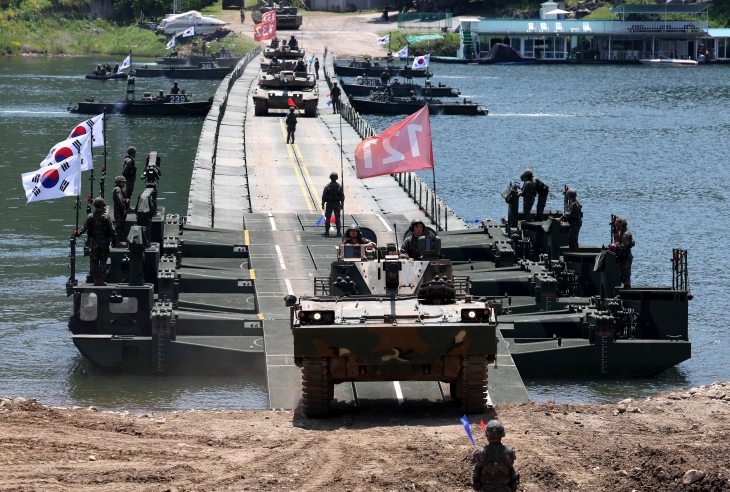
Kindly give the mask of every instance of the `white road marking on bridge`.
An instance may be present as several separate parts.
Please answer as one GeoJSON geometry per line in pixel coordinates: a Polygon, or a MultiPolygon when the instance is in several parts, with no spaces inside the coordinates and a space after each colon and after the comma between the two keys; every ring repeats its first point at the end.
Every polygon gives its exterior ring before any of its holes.
{"type": "Polygon", "coordinates": [[[402,404],[404,401],[404,399],[400,385],[398,381],[394,381],[393,384],[396,392],[396,396],[399,404],[402,404]]]}
{"type": "Polygon", "coordinates": [[[286,269],[286,267],[282,253],[280,248],[279,245],[275,245],[275,247],[279,260],[281,268],[282,269],[286,269]]]}
{"type": "Polygon", "coordinates": [[[291,283],[289,279],[285,279],[285,283],[287,288],[287,291],[289,295],[294,295],[294,292],[291,283]]]}
{"type": "Polygon", "coordinates": [[[272,229],[272,231],[276,231],[277,230],[275,222],[273,217],[271,213],[268,214],[272,229]]]}
{"type": "Polygon", "coordinates": [[[386,228],[386,229],[388,232],[392,232],[392,230],[391,228],[380,214],[376,214],[376,215],[386,228]]]}

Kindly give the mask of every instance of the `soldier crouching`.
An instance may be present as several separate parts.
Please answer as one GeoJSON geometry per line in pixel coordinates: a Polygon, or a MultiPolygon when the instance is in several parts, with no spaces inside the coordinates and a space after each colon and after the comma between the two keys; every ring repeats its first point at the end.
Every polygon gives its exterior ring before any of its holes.
{"type": "Polygon", "coordinates": [[[514,448],[510,445],[501,444],[501,439],[506,435],[502,422],[496,419],[488,422],[485,434],[490,444],[484,446],[479,446],[472,453],[471,460],[474,464],[472,489],[479,492],[515,492],[519,486],[519,476],[515,471],[513,466],[516,456],[514,448]]]}

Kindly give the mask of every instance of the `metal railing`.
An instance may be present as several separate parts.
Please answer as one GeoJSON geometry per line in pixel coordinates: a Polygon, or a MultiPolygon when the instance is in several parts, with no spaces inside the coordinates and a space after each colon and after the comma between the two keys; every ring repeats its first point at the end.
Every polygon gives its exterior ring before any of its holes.
{"type": "Polygon", "coordinates": [[[452,13],[419,13],[398,13],[398,29],[435,29],[452,28],[452,13]]]}
{"type": "Polygon", "coordinates": [[[558,20],[536,19],[488,19],[490,20],[461,21],[461,29],[484,34],[504,34],[532,36],[540,36],[580,34],[589,36],[597,34],[628,34],[675,33],[699,33],[707,30],[709,24],[705,21],[691,20],[665,21],[643,21],[577,20],[564,19],[558,20]]]}

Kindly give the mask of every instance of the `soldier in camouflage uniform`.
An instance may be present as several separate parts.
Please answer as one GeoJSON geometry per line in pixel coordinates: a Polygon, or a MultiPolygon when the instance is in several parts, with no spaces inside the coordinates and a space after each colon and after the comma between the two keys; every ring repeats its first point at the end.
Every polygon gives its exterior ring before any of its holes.
{"type": "Polygon", "coordinates": [[[517,195],[523,197],[523,211],[524,221],[530,222],[532,220],[531,211],[536,195],[537,197],[536,183],[533,178],[533,173],[531,169],[526,169],[519,178],[523,181],[522,189],[517,195]]]}
{"type": "Polygon", "coordinates": [[[345,239],[343,243],[344,244],[360,245],[363,244],[371,244],[371,241],[367,239],[362,237],[361,232],[361,228],[357,224],[353,224],[345,231],[345,239]]]}
{"type": "Polygon", "coordinates": [[[341,232],[340,211],[344,205],[344,193],[341,186],[337,182],[338,174],[333,172],[330,175],[331,182],[325,188],[323,192],[321,205],[325,212],[325,231],[324,236],[329,237],[330,222],[332,214],[334,213],[337,233],[337,237],[341,237],[341,232]]]}
{"type": "Polygon", "coordinates": [[[109,217],[105,212],[106,204],[103,198],[99,197],[94,200],[95,212],[88,215],[82,228],[76,234],[76,238],[88,231],[91,241],[90,255],[91,263],[91,274],[94,279],[94,285],[100,286],[107,285],[104,279],[106,272],[106,265],[110,252],[110,242],[115,236],[115,231],[113,223],[109,217]]]}
{"type": "Polygon", "coordinates": [[[124,160],[123,165],[123,170],[122,174],[126,179],[126,189],[125,194],[127,199],[131,199],[134,188],[136,177],[136,171],[137,171],[135,163],[136,149],[134,146],[130,146],[127,150],[127,155],[124,160]]]}
{"type": "Polygon", "coordinates": [[[412,234],[404,241],[400,249],[400,253],[407,256],[412,259],[421,259],[422,255],[418,247],[418,238],[424,234],[425,230],[425,224],[420,218],[416,218],[411,221],[411,224],[409,230],[412,234]]]}
{"type": "Polygon", "coordinates": [[[583,215],[582,210],[582,204],[577,199],[577,194],[576,190],[571,188],[566,193],[569,203],[569,209],[562,217],[554,219],[557,221],[566,222],[569,224],[569,251],[574,252],[578,251],[579,247],[578,239],[580,230],[582,226],[582,219],[583,215]]]}
{"type": "Polygon", "coordinates": [[[513,466],[516,456],[514,448],[510,445],[501,444],[501,439],[506,435],[502,422],[495,419],[488,422],[485,432],[489,444],[485,446],[479,446],[472,453],[471,460],[474,464],[472,489],[479,492],[515,492],[519,485],[519,476],[515,471],[513,466]]]}
{"type": "Polygon", "coordinates": [[[123,247],[124,235],[126,219],[129,207],[129,200],[125,196],[123,189],[126,183],[124,176],[117,176],[115,179],[116,186],[113,190],[114,213],[116,237],[116,247],[123,247]]]}
{"type": "Polygon", "coordinates": [[[536,193],[537,191],[537,201],[535,221],[543,221],[543,215],[549,193],[549,188],[543,181],[538,178],[534,178],[536,193]]]}
{"type": "Polygon", "coordinates": [[[291,106],[289,114],[287,114],[285,122],[287,131],[287,144],[294,144],[295,140],[295,134],[297,122],[297,116],[295,112],[295,108],[291,106]]]}
{"type": "Polygon", "coordinates": [[[616,255],[620,263],[620,278],[624,289],[631,289],[631,270],[633,259],[633,255],[631,250],[635,244],[631,233],[627,228],[627,220],[624,218],[618,218],[615,223],[615,242],[609,245],[609,248],[615,251],[616,255]]]}

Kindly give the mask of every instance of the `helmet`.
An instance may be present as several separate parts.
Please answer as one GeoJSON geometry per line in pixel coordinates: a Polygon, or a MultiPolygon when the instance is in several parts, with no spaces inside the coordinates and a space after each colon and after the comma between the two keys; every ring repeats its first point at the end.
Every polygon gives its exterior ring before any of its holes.
{"type": "Polygon", "coordinates": [[[293,107],[291,107],[289,108],[290,112],[294,112],[295,110],[295,108],[293,107]]]}
{"type": "Polygon", "coordinates": [[[506,436],[503,424],[500,420],[494,419],[495,420],[490,420],[487,424],[485,431],[485,436],[488,438],[501,438],[506,436]]]}
{"type": "Polygon", "coordinates": [[[385,86],[387,87],[391,87],[391,84],[389,83],[385,86]]]}
{"type": "Polygon", "coordinates": [[[117,176],[114,181],[116,183],[126,182],[126,178],[125,177],[120,175],[121,176],[117,176]]]}
{"type": "Polygon", "coordinates": [[[105,200],[103,198],[99,197],[98,197],[94,199],[93,202],[94,207],[99,208],[105,208],[106,206],[105,200]]]}
{"type": "Polygon", "coordinates": [[[625,218],[621,217],[616,219],[615,224],[616,226],[625,227],[627,226],[627,221],[625,218]]]}
{"type": "Polygon", "coordinates": [[[422,219],[418,218],[413,218],[415,219],[412,219],[409,229],[412,233],[414,229],[414,226],[417,224],[421,224],[425,229],[425,224],[422,219]]]}
{"type": "Polygon", "coordinates": [[[178,85],[178,81],[174,81],[174,85],[178,85]]]}
{"type": "Polygon", "coordinates": [[[361,229],[358,224],[353,224],[349,226],[350,227],[346,230],[346,234],[349,234],[349,231],[353,230],[357,230],[359,236],[361,233],[361,229]]]}
{"type": "Polygon", "coordinates": [[[337,82],[335,81],[333,81],[333,85],[336,86],[337,86],[337,82]]]}
{"type": "Polygon", "coordinates": [[[577,195],[577,194],[576,190],[571,188],[572,189],[568,189],[567,194],[566,192],[568,198],[571,199],[576,199],[577,195]]]}
{"type": "Polygon", "coordinates": [[[410,94],[414,94],[416,93],[412,90],[411,89],[410,94]]]}
{"type": "Polygon", "coordinates": [[[533,172],[532,170],[528,168],[529,169],[525,169],[521,176],[521,179],[529,179],[533,177],[533,172]]]}
{"type": "Polygon", "coordinates": [[[127,154],[136,154],[136,147],[132,146],[129,146],[127,150],[127,154]]]}
{"type": "Polygon", "coordinates": [[[338,175],[336,172],[332,172],[329,176],[330,179],[334,181],[338,179],[339,176],[338,175]]]}

